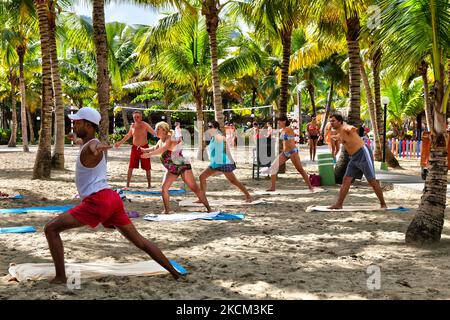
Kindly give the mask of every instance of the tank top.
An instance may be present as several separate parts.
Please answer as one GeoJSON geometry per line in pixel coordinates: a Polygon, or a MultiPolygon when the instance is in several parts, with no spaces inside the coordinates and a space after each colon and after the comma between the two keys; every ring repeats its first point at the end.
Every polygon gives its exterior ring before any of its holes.
{"type": "Polygon", "coordinates": [[[231,164],[233,163],[226,154],[226,151],[224,147],[225,145],[225,141],[216,141],[215,137],[212,137],[210,144],[208,145],[210,160],[210,167],[214,169],[222,166],[227,164],[231,164]]]}
{"type": "Polygon", "coordinates": [[[80,148],[80,152],[77,158],[76,165],[76,175],[75,180],[77,189],[81,199],[83,199],[88,196],[101,190],[109,188],[107,181],[107,164],[106,159],[104,153],[101,160],[96,167],[92,168],[88,168],[83,165],[80,158],[82,152],[85,147],[94,140],[99,142],[99,139],[92,139],[87,142],[80,148]]]}

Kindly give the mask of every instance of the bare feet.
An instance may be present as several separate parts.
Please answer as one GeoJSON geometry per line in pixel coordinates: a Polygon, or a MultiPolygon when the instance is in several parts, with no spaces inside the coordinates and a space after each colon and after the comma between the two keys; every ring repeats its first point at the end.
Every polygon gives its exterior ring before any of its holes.
{"type": "Polygon", "coordinates": [[[384,202],[384,204],[381,204],[381,208],[387,208],[387,206],[384,202]]]}
{"type": "Polygon", "coordinates": [[[326,208],[331,209],[342,209],[342,205],[339,205],[336,204],[332,205],[326,208]]]}
{"type": "Polygon", "coordinates": [[[246,197],[245,196],[245,200],[248,204],[249,203],[253,202],[253,198],[250,196],[246,197]]]}
{"type": "Polygon", "coordinates": [[[170,211],[167,211],[165,210],[160,213],[162,214],[170,214],[170,211]]]}
{"type": "Polygon", "coordinates": [[[270,191],[271,192],[276,191],[275,188],[270,188],[265,191],[270,191]]]}
{"type": "Polygon", "coordinates": [[[312,187],[309,187],[309,190],[312,192],[314,192],[314,187],[310,186],[312,187]]]}
{"type": "Polygon", "coordinates": [[[50,280],[50,283],[53,284],[66,284],[67,282],[67,277],[55,277],[54,279],[50,280]]]}

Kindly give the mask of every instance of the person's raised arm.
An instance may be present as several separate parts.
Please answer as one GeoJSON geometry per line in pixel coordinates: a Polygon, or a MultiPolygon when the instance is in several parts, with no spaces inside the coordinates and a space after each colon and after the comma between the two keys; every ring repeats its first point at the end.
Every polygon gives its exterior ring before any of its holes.
{"type": "Polygon", "coordinates": [[[90,149],[95,156],[96,156],[109,149],[113,147],[108,144],[110,143],[98,142],[96,143],[90,143],[89,146],[90,149]]]}
{"type": "Polygon", "coordinates": [[[147,150],[144,148],[142,148],[143,153],[141,156],[141,158],[149,158],[155,155],[157,155],[161,154],[167,150],[168,150],[170,145],[171,145],[172,141],[168,140],[170,141],[163,143],[161,143],[161,140],[159,140],[156,146],[156,148],[147,148],[152,150],[145,151],[147,150]]]}
{"type": "Polygon", "coordinates": [[[150,125],[150,124],[147,123],[146,128],[148,132],[154,136],[156,136],[156,132],[155,131],[150,125]]]}
{"type": "Polygon", "coordinates": [[[122,144],[128,140],[132,137],[132,129],[134,125],[135,124],[132,124],[129,131],[120,141],[115,143],[114,146],[115,148],[119,148],[121,144],[122,144]]]}

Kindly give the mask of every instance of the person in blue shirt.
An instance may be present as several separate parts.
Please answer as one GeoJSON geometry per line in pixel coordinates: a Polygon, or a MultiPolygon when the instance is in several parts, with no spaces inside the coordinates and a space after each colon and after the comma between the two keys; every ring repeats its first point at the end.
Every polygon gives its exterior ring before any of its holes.
{"type": "Polygon", "coordinates": [[[208,177],[219,174],[224,174],[228,181],[240,189],[244,193],[246,202],[252,202],[253,200],[247,189],[237,178],[233,172],[236,168],[234,161],[229,153],[228,147],[226,141],[226,137],[221,132],[219,123],[216,121],[211,121],[212,127],[210,129],[211,139],[208,148],[210,163],[208,167],[202,172],[199,179],[200,181],[200,187],[203,193],[206,193],[207,186],[206,181],[208,177]]]}

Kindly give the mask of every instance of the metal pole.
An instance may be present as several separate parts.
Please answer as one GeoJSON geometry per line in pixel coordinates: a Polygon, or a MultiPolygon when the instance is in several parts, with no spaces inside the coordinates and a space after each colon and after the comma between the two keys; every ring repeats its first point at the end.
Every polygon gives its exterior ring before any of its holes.
{"type": "MultiPolygon", "coordinates": [[[[73,132],[73,120],[71,120],[71,132],[73,135],[74,130],[73,132]]],[[[73,115],[73,110],[72,105],[70,108],[71,116],[73,115]]],[[[73,139],[72,138],[71,143],[72,148],[74,143],[73,139]]]]}
{"type": "Polygon", "coordinates": [[[382,162],[385,163],[386,151],[386,127],[387,109],[387,104],[385,104],[384,107],[384,124],[383,141],[383,157],[382,162]]]}

